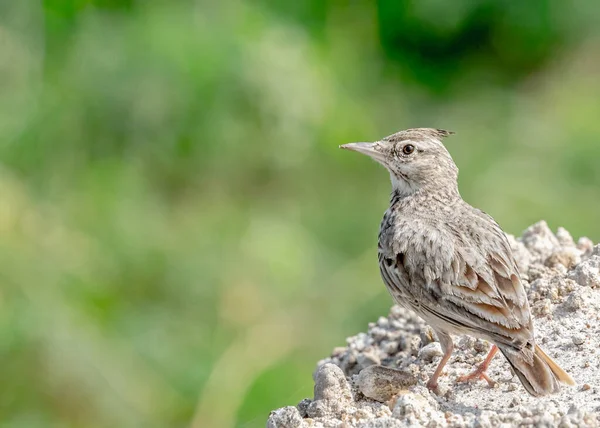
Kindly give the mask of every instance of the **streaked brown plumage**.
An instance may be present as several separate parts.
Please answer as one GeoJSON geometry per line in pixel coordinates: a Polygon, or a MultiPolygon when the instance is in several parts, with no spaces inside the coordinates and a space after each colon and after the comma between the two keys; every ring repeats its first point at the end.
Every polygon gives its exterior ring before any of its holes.
{"type": "Polygon", "coordinates": [[[450,132],[428,128],[418,128],[399,132],[374,143],[354,143],[341,146],[367,155],[386,167],[390,173],[393,188],[390,205],[382,221],[379,236],[379,265],[383,280],[394,299],[401,305],[416,312],[435,330],[445,354],[427,385],[430,389],[437,390],[439,376],[453,349],[451,334],[467,334],[487,340],[494,344],[486,361],[470,375],[458,380],[481,378],[491,381],[484,372],[498,349],[504,354],[528,392],[536,397],[556,392],[560,389],[559,382],[574,385],[573,380],[536,345],[529,305],[510,246],[503,231],[493,218],[463,201],[457,188],[458,168],[440,140],[450,132]]]}

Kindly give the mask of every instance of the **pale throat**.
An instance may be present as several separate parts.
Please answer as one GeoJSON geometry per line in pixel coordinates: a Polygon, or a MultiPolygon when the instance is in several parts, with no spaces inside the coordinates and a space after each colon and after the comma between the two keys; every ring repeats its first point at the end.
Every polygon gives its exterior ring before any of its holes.
{"type": "Polygon", "coordinates": [[[418,187],[412,184],[401,177],[396,176],[394,173],[390,172],[390,177],[393,191],[397,193],[402,197],[408,196],[414,193],[418,190],[418,187]]]}
{"type": "Polygon", "coordinates": [[[428,193],[433,192],[437,194],[444,195],[446,198],[451,199],[460,198],[460,194],[458,190],[458,186],[456,180],[451,180],[439,182],[439,180],[432,182],[420,184],[410,181],[409,181],[390,172],[390,176],[393,192],[402,198],[413,195],[420,190],[422,190],[428,193]]]}

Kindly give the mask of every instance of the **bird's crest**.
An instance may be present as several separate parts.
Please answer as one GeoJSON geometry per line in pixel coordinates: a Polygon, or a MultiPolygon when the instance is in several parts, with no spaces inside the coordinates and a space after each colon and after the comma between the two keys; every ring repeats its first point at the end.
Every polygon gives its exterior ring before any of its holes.
{"type": "Polygon", "coordinates": [[[391,141],[399,141],[416,138],[417,139],[425,137],[426,138],[428,137],[438,139],[444,138],[454,134],[454,132],[441,129],[431,128],[411,128],[401,131],[400,131],[385,138],[384,140],[391,141]]]}
{"type": "Polygon", "coordinates": [[[438,136],[444,138],[442,137],[447,137],[451,135],[455,134],[455,132],[441,129],[436,129],[432,130],[435,131],[438,136]]]}

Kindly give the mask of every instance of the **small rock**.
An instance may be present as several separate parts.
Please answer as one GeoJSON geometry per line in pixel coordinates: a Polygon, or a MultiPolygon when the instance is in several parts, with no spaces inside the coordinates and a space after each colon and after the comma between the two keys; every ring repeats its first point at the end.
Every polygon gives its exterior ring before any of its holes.
{"type": "Polygon", "coordinates": [[[594,245],[592,240],[586,237],[582,237],[578,240],[577,247],[577,248],[585,254],[587,255],[592,253],[594,245]]]}
{"type": "Polygon", "coordinates": [[[338,357],[342,355],[346,352],[347,348],[343,347],[337,347],[333,349],[331,356],[334,357],[338,357]]]}
{"type": "Polygon", "coordinates": [[[389,322],[388,318],[382,316],[381,318],[380,316],[377,322],[377,325],[382,328],[386,328],[389,326],[389,322]]]}
{"type": "Polygon", "coordinates": [[[372,344],[371,343],[371,338],[365,333],[359,333],[359,334],[351,338],[346,339],[349,345],[349,346],[358,351],[361,352],[367,347],[372,344]]]}
{"type": "Polygon", "coordinates": [[[394,305],[390,310],[390,317],[396,319],[402,319],[406,316],[407,310],[401,306],[397,305],[394,305]]]}
{"type": "Polygon", "coordinates": [[[483,340],[479,339],[477,339],[474,344],[473,347],[478,353],[487,353],[490,348],[490,344],[487,342],[483,340]]]}
{"type": "Polygon", "coordinates": [[[433,330],[430,326],[425,326],[421,328],[419,336],[420,336],[421,341],[421,345],[422,347],[427,345],[435,341],[436,339],[435,334],[433,330]]]}
{"type": "Polygon", "coordinates": [[[563,415],[560,422],[558,426],[558,428],[573,428],[574,426],[570,421],[570,419],[568,415],[563,415]]]}
{"type": "Polygon", "coordinates": [[[400,391],[416,384],[417,380],[413,375],[405,371],[393,369],[388,367],[380,366],[370,366],[360,372],[356,378],[355,382],[361,392],[367,397],[380,402],[386,402],[400,391]]]}
{"type": "Polygon", "coordinates": [[[310,418],[332,416],[338,416],[349,404],[352,400],[351,390],[343,372],[337,365],[329,363],[319,367],[315,373],[314,400],[307,406],[306,413],[310,418]]]}
{"type": "Polygon", "coordinates": [[[566,310],[574,312],[579,310],[585,307],[589,304],[592,299],[592,292],[590,288],[586,287],[580,287],[572,292],[567,298],[563,306],[566,310]]]}
{"type": "Polygon", "coordinates": [[[357,358],[358,369],[361,370],[373,365],[380,365],[381,363],[380,358],[376,355],[372,349],[364,352],[358,355],[357,358]]]}
{"type": "Polygon", "coordinates": [[[391,356],[397,353],[399,349],[399,345],[398,342],[394,341],[387,341],[389,342],[385,342],[382,344],[382,348],[384,352],[391,356]]]}
{"type": "Polygon", "coordinates": [[[572,336],[572,341],[575,345],[579,346],[584,344],[586,339],[585,335],[581,333],[577,333],[572,336]]]}
{"type": "Polygon", "coordinates": [[[475,345],[476,339],[471,336],[465,335],[460,338],[457,345],[459,349],[466,351],[472,349],[473,349],[474,345],[475,345]]]}
{"type": "Polygon", "coordinates": [[[540,259],[544,260],[549,256],[556,247],[560,246],[559,242],[555,235],[552,232],[545,221],[541,221],[531,226],[523,232],[522,241],[526,248],[532,253],[537,254],[540,259]]]}
{"type": "Polygon", "coordinates": [[[574,240],[571,235],[566,229],[562,227],[558,227],[556,235],[556,237],[561,246],[572,247],[576,246],[574,240]]]}
{"type": "Polygon", "coordinates": [[[297,408],[292,406],[288,406],[272,411],[269,416],[267,423],[267,428],[300,428],[304,426],[307,426],[304,422],[297,408]]]}
{"type": "Polygon", "coordinates": [[[574,268],[569,274],[569,278],[572,279],[579,284],[583,286],[588,286],[592,288],[596,288],[600,287],[600,256],[596,255],[592,255],[574,268]]]}
{"type": "Polygon", "coordinates": [[[543,299],[539,301],[538,301],[533,304],[532,311],[537,315],[547,315],[551,313],[551,307],[552,309],[551,300],[549,299],[543,299]]]}
{"type": "Polygon", "coordinates": [[[515,407],[520,405],[521,403],[521,399],[517,396],[513,396],[509,404],[509,407],[515,407]]]}
{"type": "Polygon", "coordinates": [[[297,408],[302,418],[307,417],[307,411],[309,406],[312,402],[312,400],[307,398],[304,399],[298,403],[297,408]]]}
{"type": "Polygon", "coordinates": [[[406,336],[402,335],[397,339],[398,343],[398,351],[407,351],[409,346],[409,341],[406,336]]]}
{"type": "MultiPolygon", "coordinates": [[[[562,263],[555,264],[552,268],[557,271],[560,275],[564,275],[568,272],[568,268],[564,265],[562,263]]],[[[579,259],[577,258],[573,261],[569,267],[576,265],[579,261],[579,259]]]]}
{"type": "MultiPolygon", "coordinates": [[[[355,427],[357,428],[402,428],[407,426],[399,420],[395,418],[391,417],[385,417],[383,418],[370,420],[366,422],[360,423],[355,427]]],[[[354,425],[347,425],[349,428],[350,426],[354,427],[354,425]]],[[[340,428],[341,426],[335,427],[340,428]]]]}
{"type": "Polygon", "coordinates": [[[393,416],[399,419],[404,419],[411,416],[418,418],[425,412],[428,405],[427,399],[421,395],[408,392],[405,394],[401,394],[396,403],[393,410],[393,416]]]}
{"type": "Polygon", "coordinates": [[[336,416],[340,414],[343,407],[341,404],[336,404],[335,402],[331,402],[323,400],[315,400],[308,405],[307,412],[307,416],[310,418],[320,418],[327,417],[336,416]]]}
{"type": "Polygon", "coordinates": [[[591,389],[591,386],[590,385],[586,383],[587,384],[583,384],[581,388],[581,391],[587,391],[591,389]]]}
{"type": "Polygon", "coordinates": [[[408,344],[408,350],[411,355],[416,356],[418,355],[420,346],[420,338],[417,336],[413,336],[410,340],[408,344]]]}
{"type": "Polygon", "coordinates": [[[507,387],[507,391],[514,391],[518,389],[518,387],[516,383],[509,383],[507,387]]]}
{"type": "Polygon", "coordinates": [[[439,343],[435,342],[427,345],[420,349],[418,353],[418,357],[422,359],[425,362],[432,362],[435,357],[439,357],[443,355],[443,352],[439,343]]]}
{"type": "Polygon", "coordinates": [[[345,352],[332,360],[327,360],[323,361],[318,364],[319,366],[329,362],[332,362],[340,367],[345,373],[348,376],[356,364],[356,360],[359,353],[355,349],[351,349],[351,347],[347,347],[345,352]]]}
{"type": "Polygon", "coordinates": [[[352,397],[350,387],[342,370],[336,364],[326,364],[319,367],[316,371],[314,377],[315,382],[314,391],[314,400],[341,400],[345,402],[351,401],[352,397]]]}
{"type": "Polygon", "coordinates": [[[388,336],[388,332],[386,329],[377,326],[373,327],[369,330],[369,333],[373,339],[377,342],[379,342],[386,338],[388,336]]]}
{"type": "Polygon", "coordinates": [[[413,363],[408,365],[405,370],[409,372],[411,374],[416,377],[421,371],[421,367],[417,364],[416,364],[413,363]]]}
{"type": "Polygon", "coordinates": [[[572,248],[560,248],[553,252],[545,261],[545,265],[551,267],[562,267],[569,269],[576,265],[580,262],[579,254],[578,254],[576,249],[572,248]]]}

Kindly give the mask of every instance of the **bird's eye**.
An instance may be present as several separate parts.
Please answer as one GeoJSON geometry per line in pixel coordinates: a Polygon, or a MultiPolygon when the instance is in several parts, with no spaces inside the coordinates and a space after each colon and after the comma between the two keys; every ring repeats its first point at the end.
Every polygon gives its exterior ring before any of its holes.
{"type": "Polygon", "coordinates": [[[413,153],[415,149],[415,147],[411,144],[407,144],[402,148],[402,152],[406,155],[409,155],[413,153]]]}

